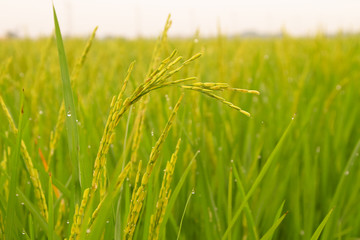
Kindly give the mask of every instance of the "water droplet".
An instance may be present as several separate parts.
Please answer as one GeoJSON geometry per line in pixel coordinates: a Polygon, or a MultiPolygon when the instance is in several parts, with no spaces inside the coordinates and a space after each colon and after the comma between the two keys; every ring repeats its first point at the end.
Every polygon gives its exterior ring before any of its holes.
{"type": "Polygon", "coordinates": [[[321,150],[320,146],[317,146],[316,151],[318,153],[320,153],[320,149],[321,150]]]}
{"type": "Polygon", "coordinates": [[[263,157],[260,155],[258,155],[258,159],[261,159],[263,157]]]}
{"type": "Polygon", "coordinates": [[[152,129],[151,133],[151,136],[154,136],[154,131],[152,129]]]}
{"type": "Polygon", "coordinates": [[[301,230],[300,232],[300,236],[301,234],[302,236],[305,234],[304,230],[301,230]]]}
{"type": "Polygon", "coordinates": [[[237,182],[237,179],[235,177],[234,182],[237,182]]]}
{"type": "Polygon", "coordinates": [[[165,93],[165,98],[168,103],[170,100],[169,96],[166,94],[165,93]]]}
{"type": "Polygon", "coordinates": [[[29,120],[30,121],[33,119],[30,117],[29,120]]]}
{"type": "Polygon", "coordinates": [[[129,181],[129,178],[127,176],[126,181],[129,181]]]}
{"type": "Polygon", "coordinates": [[[198,43],[199,40],[196,38],[194,39],[194,43],[198,43]]]}
{"type": "Polygon", "coordinates": [[[23,230],[22,235],[25,235],[25,231],[24,232],[23,230]]]}
{"type": "Polygon", "coordinates": [[[69,224],[70,223],[68,219],[66,222],[66,224],[69,224]]]}
{"type": "Polygon", "coordinates": [[[192,189],[192,190],[191,194],[194,195],[195,193],[195,189],[192,189]]]}
{"type": "Polygon", "coordinates": [[[30,181],[27,181],[28,186],[30,183],[30,181]]]}
{"type": "Polygon", "coordinates": [[[109,220],[107,220],[106,223],[109,223],[109,220]]]}
{"type": "Polygon", "coordinates": [[[234,161],[232,158],[230,162],[233,163],[234,161]]]}
{"type": "Polygon", "coordinates": [[[76,121],[77,122],[79,122],[77,118],[76,121]]]}
{"type": "Polygon", "coordinates": [[[15,193],[16,197],[20,196],[16,193],[16,195],[15,193]]]}
{"type": "Polygon", "coordinates": [[[42,109],[41,111],[40,109],[39,114],[42,115],[43,113],[42,109]]]}
{"type": "Polygon", "coordinates": [[[345,173],[345,175],[349,175],[349,171],[345,171],[344,175],[345,173]]]}
{"type": "Polygon", "coordinates": [[[172,110],[173,109],[172,106],[169,106],[169,110],[172,110]]]}
{"type": "Polygon", "coordinates": [[[337,91],[340,91],[342,87],[341,85],[337,85],[336,88],[337,91]]]}
{"type": "Polygon", "coordinates": [[[88,149],[92,148],[91,147],[91,145],[88,145],[88,149]]]}
{"type": "Polygon", "coordinates": [[[87,229],[86,232],[88,234],[92,231],[89,229],[87,229]]]}
{"type": "Polygon", "coordinates": [[[22,205],[24,205],[24,202],[19,203],[22,205]]]}
{"type": "Polygon", "coordinates": [[[71,111],[68,111],[67,114],[68,117],[71,117],[71,111]]]}

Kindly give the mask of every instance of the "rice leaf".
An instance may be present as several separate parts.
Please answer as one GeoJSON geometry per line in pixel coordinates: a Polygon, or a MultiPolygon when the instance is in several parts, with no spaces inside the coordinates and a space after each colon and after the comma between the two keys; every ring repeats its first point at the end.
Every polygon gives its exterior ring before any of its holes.
{"type": "Polygon", "coordinates": [[[313,235],[312,234],[311,240],[315,240],[319,239],[319,237],[327,222],[333,211],[333,209],[331,209],[317,228],[313,235]]]}
{"type": "Polygon", "coordinates": [[[260,240],[267,240],[271,239],[274,233],[277,228],[281,223],[286,216],[288,214],[286,213],[281,216],[283,217],[281,217],[276,221],[274,223],[271,227],[260,240]]]}
{"type": "Polygon", "coordinates": [[[275,157],[284,144],[286,138],[289,133],[291,128],[292,128],[294,120],[294,118],[293,117],[287,128],[281,137],[279,141],[272,152],[255,180],[252,186],[246,195],[242,203],[236,212],[232,220],[229,224],[229,225],[224,234],[222,237],[223,240],[225,240],[231,229],[232,228],[239,217],[247,202],[250,198],[264,177],[271,165],[276,159],[275,157]]]}
{"type": "Polygon", "coordinates": [[[79,138],[77,125],[76,121],[77,117],[76,114],[76,110],[71,85],[70,78],[66,56],[61,33],[55,9],[53,5],[53,10],[55,29],[56,40],[58,52],[60,69],[61,71],[61,77],[63,85],[63,90],[65,106],[66,116],[66,126],[68,142],[68,146],[70,154],[70,158],[72,163],[73,181],[73,185],[74,193],[75,203],[78,203],[81,196],[80,186],[83,190],[88,186],[90,186],[90,182],[91,174],[86,174],[86,170],[82,168],[83,164],[79,162],[79,138]]]}

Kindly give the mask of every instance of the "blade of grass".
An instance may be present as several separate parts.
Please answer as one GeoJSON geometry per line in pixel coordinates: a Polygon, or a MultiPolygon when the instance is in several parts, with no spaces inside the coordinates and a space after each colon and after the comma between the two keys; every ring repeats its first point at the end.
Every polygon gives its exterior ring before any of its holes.
{"type": "Polygon", "coordinates": [[[24,205],[31,213],[37,222],[44,231],[44,232],[48,232],[48,225],[43,217],[40,213],[39,211],[26,196],[19,188],[17,188],[17,192],[19,200],[24,203],[24,205]]]}
{"type": "Polygon", "coordinates": [[[233,219],[232,220],[221,239],[225,240],[235,223],[241,214],[241,213],[247,202],[255,191],[255,190],[258,186],[264,177],[271,165],[275,160],[277,158],[275,158],[277,154],[284,144],[286,138],[289,133],[292,126],[293,126],[294,119],[293,117],[287,128],[281,137],[279,141],[272,152],[271,153],[268,159],[261,170],[259,174],[255,180],[252,186],[246,195],[242,203],[236,212],[233,219]]]}
{"type": "Polygon", "coordinates": [[[179,228],[177,236],[177,240],[179,240],[182,226],[186,211],[187,208],[193,194],[194,196],[195,192],[193,189],[192,191],[189,195],[185,205],[183,213],[181,219],[179,228]]]}
{"type": "MultiPolygon", "coordinates": [[[[229,172],[228,187],[228,208],[227,219],[230,224],[232,217],[232,189],[233,173],[232,169],[231,167],[229,172]]],[[[229,240],[231,240],[232,239],[231,232],[228,237],[229,240]]]]}
{"type": "Polygon", "coordinates": [[[333,211],[333,209],[331,209],[327,215],[325,217],[318,227],[314,233],[311,238],[311,240],[317,240],[319,237],[327,222],[333,211]]]}
{"type": "Polygon", "coordinates": [[[267,240],[271,239],[275,231],[280,224],[286,216],[288,214],[286,213],[281,216],[283,217],[281,217],[276,221],[274,223],[271,228],[270,228],[260,240],[267,240]]]}
{"type": "Polygon", "coordinates": [[[34,226],[32,218],[32,216],[33,215],[29,214],[29,223],[28,221],[30,235],[30,239],[33,240],[35,239],[34,232],[34,226]]]}
{"type": "MultiPolygon", "coordinates": [[[[285,199],[282,203],[275,216],[274,222],[279,219],[283,210],[284,205],[285,203],[285,199]]],[[[271,240],[273,236],[274,232],[273,232],[268,239],[269,239],[271,240]]]]}
{"type": "Polygon", "coordinates": [[[10,179],[9,194],[8,198],[6,214],[6,224],[5,233],[6,239],[15,239],[16,233],[20,231],[16,227],[15,221],[16,215],[16,210],[19,208],[15,206],[18,202],[16,196],[16,192],[17,184],[20,168],[19,169],[20,152],[20,148],[23,131],[23,126],[24,104],[24,95],[22,92],[21,96],[20,111],[19,116],[18,133],[16,139],[16,145],[14,146],[14,150],[9,166],[10,174],[11,172],[10,179]]]}
{"type": "MultiPolygon", "coordinates": [[[[249,206],[249,204],[250,203],[246,202],[244,209],[248,223],[248,227],[251,229],[250,234],[252,235],[250,235],[252,239],[259,239],[255,223],[253,215],[249,206]]],[[[232,171],[234,174],[240,194],[241,199],[244,199],[245,195],[245,190],[235,165],[233,161],[232,163],[232,171]]],[[[229,223],[231,222],[230,220],[229,223]]]]}
{"type": "MultiPolygon", "coordinates": [[[[343,173],[337,186],[336,189],[334,196],[331,202],[331,207],[333,207],[337,206],[337,205],[341,199],[344,189],[344,188],[349,185],[351,180],[350,178],[354,168],[358,165],[356,161],[357,160],[360,148],[360,139],[359,139],[343,171],[343,173]]],[[[324,239],[328,239],[334,223],[333,220],[329,220],[331,221],[329,222],[324,230],[323,237],[324,239]]],[[[338,212],[340,211],[339,208],[335,209],[334,215],[338,217],[338,212]]],[[[337,217],[333,218],[337,220],[337,217]]]]}
{"type": "Polygon", "coordinates": [[[68,146],[70,154],[70,158],[72,163],[73,181],[73,187],[74,200],[72,204],[79,203],[81,196],[80,186],[83,189],[90,185],[91,175],[85,173],[89,172],[82,168],[83,164],[79,162],[79,138],[77,125],[76,120],[76,110],[74,102],[73,94],[71,86],[70,78],[66,56],[61,33],[55,9],[53,5],[53,10],[55,29],[56,39],[59,59],[59,63],[61,72],[61,77],[63,85],[63,91],[65,104],[66,118],[66,126],[68,142],[68,146]]]}

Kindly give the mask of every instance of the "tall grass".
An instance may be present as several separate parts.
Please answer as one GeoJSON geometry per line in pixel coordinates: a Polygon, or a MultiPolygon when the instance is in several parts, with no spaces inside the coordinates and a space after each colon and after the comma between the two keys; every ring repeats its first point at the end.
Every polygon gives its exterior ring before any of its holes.
{"type": "Polygon", "coordinates": [[[360,52],[358,35],[317,36],[309,38],[293,38],[285,34],[282,38],[262,39],[227,38],[220,35],[215,39],[201,39],[196,33],[193,39],[168,39],[167,34],[171,25],[170,17],[159,40],[143,39],[130,40],[118,39],[95,39],[94,34],[88,39],[61,39],[60,26],[55,27],[56,39],[0,39],[0,153],[0,239],[7,239],[177,239],[348,239],[360,237],[359,179],[360,101],[360,52]],[[59,110],[65,99],[65,111],[59,110]],[[63,123],[68,131],[62,130],[63,123]]]}

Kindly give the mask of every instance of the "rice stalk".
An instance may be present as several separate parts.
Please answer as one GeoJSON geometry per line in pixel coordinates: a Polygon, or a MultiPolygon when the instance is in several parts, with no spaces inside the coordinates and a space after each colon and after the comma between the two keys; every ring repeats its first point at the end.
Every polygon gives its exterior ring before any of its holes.
{"type": "Polygon", "coordinates": [[[172,155],[170,161],[168,162],[167,163],[164,174],[160,191],[158,200],[156,206],[156,212],[151,216],[151,220],[149,234],[149,239],[158,239],[159,236],[160,226],[162,222],[171,192],[170,188],[174,171],[177,158],[177,156],[180,146],[181,139],[179,139],[177,143],[175,151],[172,155]]]}
{"type": "Polygon", "coordinates": [[[133,239],[133,237],[136,226],[143,204],[146,195],[147,187],[148,182],[153,169],[159,156],[159,154],[162,148],[164,141],[168,134],[176,115],[183,97],[183,95],[181,95],[173,110],[163,131],[152,150],[149,159],[145,172],[142,177],[141,182],[138,188],[134,189],[133,195],[130,208],[126,227],[124,231],[124,239],[133,239]]]}

